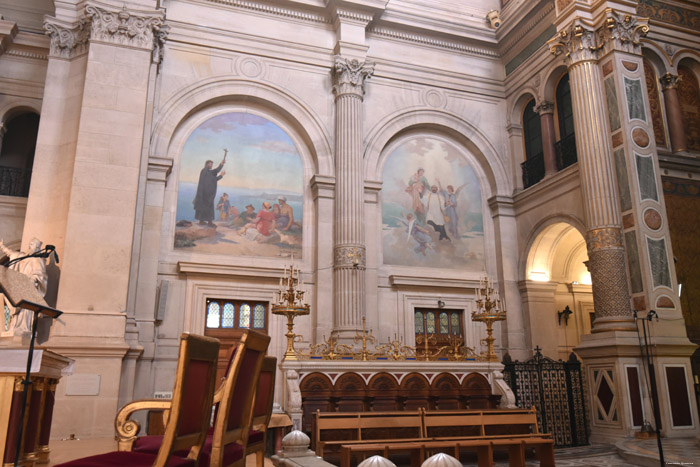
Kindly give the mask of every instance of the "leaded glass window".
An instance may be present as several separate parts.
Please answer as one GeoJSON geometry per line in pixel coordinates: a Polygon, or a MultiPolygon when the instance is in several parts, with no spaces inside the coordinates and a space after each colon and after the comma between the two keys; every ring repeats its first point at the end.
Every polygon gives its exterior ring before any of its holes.
{"type": "Polygon", "coordinates": [[[439,315],[439,332],[442,334],[448,334],[449,330],[448,329],[448,317],[446,312],[441,312],[439,315]]]}
{"type": "Polygon", "coordinates": [[[250,328],[251,312],[251,308],[249,304],[245,303],[241,304],[239,314],[239,328],[250,328]]]}
{"type": "Polygon", "coordinates": [[[460,314],[458,313],[452,313],[451,318],[451,334],[457,335],[461,334],[460,318],[460,314]]]}
{"type": "Polygon", "coordinates": [[[423,334],[424,332],[424,320],[423,313],[421,312],[415,312],[414,319],[415,333],[418,334],[423,334]]]}
{"type": "Polygon", "coordinates": [[[435,314],[432,312],[428,312],[426,315],[426,333],[431,334],[435,333],[435,314]]]}
{"type": "Polygon", "coordinates": [[[220,312],[220,307],[219,303],[215,302],[211,302],[208,306],[207,314],[206,327],[213,328],[219,328],[220,312]]]}
{"type": "Polygon", "coordinates": [[[230,328],[234,327],[235,309],[233,304],[229,302],[224,304],[223,311],[222,323],[221,328],[230,328]]]}
{"type": "Polygon", "coordinates": [[[265,329],[265,306],[261,304],[257,304],[254,308],[253,321],[253,328],[258,329],[265,329]]]}

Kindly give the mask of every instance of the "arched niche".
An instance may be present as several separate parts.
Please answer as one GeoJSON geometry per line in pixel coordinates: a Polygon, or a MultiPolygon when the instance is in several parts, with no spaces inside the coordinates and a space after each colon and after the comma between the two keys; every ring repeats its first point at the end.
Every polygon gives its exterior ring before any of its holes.
{"type": "Polygon", "coordinates": [[[571,224],[564,222],[556,222],[541,229],[532,242],[527,257],[525,276],[527,280],[539,281],[543,282],[547,281],[576,282],[584,284],[590,284],[590,276],[583,263],[588,260],[584,238],[580,232],[571,224]]]}
{"type": "Polygon", "coordinates": [[[313,418],[316,411],[327,412],[334,412],[334,407],[331,400],[333,392],[333,385],[329,377],[319,372],[314,372],[302,377],[300,384],[300,389],[302,400],[302,409],[303,413],[302,428],[304,432],[311,432],[313,424],[313,418]]]}

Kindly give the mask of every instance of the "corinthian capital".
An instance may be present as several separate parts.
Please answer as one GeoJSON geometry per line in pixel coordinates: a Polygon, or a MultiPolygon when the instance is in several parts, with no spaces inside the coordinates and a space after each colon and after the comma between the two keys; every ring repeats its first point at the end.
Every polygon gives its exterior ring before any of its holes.
{"type": "Polygon", "coordinates": [[[87,52],[90,33],[90,21],[84,18],[73,24],[65,23],[54,18],[46,17],[44,24],[44,31],[50,38],[50,56],[69,59],[87,52]]]}
{"type": "Polygon", "coordinates": [[[345,59],[336,55],[333,71],[334,82],[333,91],[336,96],[347,94],[353,94],[361,98],[364,94],[364,81],[373,75],[375,64],[371,62],[361,62],[356,59],[345,59]]]}
{"type": "Polygon", "coordinates": [[[120,10],[113,10],[91,4],[86,7],[86,12],[92,21],[92,39],[150,50],[154,48],[154,37],[157,37],[163,26],[163,13],[159,11],[146,12],[140,11],[130,11],[125,7],[120,10]]]}
{"type": "Polygon", "coordinates": [[[662,90],[672,89],[677,88],[681,81],[681,77],[668,72],[663,75],[659,80],[662,86],[662,90]]]}
{"type": "Polygon", "coordinates": [[[603,27],[599,31],[599,40],[601,44],[610,49],[639,54],[641,50],[640,38],[646,36],[649,30],[649,27],[646,19],[642,20],[628,14],[622,15],[609,8],[606,12],[606,16],[603,27]]]}
{"type": "Polygon", "coordinates": [[[582,61],[593,60],[597,60],[598,56],[598,52],[601,47],[597,44],[595,31],[580,22],[576,20],[567,28],[562,30],[552,39],[547,42],[552,54],[557,55],[564,53],[566,57],[567,65],[570,66],[582,61]]]}

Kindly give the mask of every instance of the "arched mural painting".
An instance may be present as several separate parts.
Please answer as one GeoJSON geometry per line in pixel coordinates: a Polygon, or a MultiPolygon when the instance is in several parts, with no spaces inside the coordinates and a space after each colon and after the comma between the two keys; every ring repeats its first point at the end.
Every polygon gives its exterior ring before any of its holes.
{"type": "Polygon", "coordinates": [[[447,141],[433,137],[422,136],[406,140],[391,151],[383,168],[382,209],[383,235],[383,255],[385,264],[425,267],[457,268],[480,271],[484,266],[483,220],[480,183],[474,171],[462,151],[447,141]]]}
{"type": "Polygon", "coordinates": [[[183,149],[180,164],[175,237],[174,248],[199,253],[286,257],[301,256],[303,200],[303,169],[300,155],[291,137],[276,124],[260,116],[242,112],[231,112],[210,118],[195,129],[188,138],[183,149]]]}

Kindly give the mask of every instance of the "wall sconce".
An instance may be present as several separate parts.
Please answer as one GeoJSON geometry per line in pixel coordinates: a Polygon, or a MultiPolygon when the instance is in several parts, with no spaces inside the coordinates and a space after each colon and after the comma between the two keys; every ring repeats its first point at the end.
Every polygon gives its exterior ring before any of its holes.
{"type": "Polygon", "coordinates": [[[558,324],[561,325],[561,320],[563,315],[565,322],[565,326],[567,326],[569,317],[574,312],[569,308],[568,304],[563,311],[559,311],[557,312],[558,316],[558,324]]]}
{"type": "Polygon", "coordinates": [[[440,308],[444,308],[445,306],[445,302],[439,299],[437,303],[439,309],[440,308]]]}

